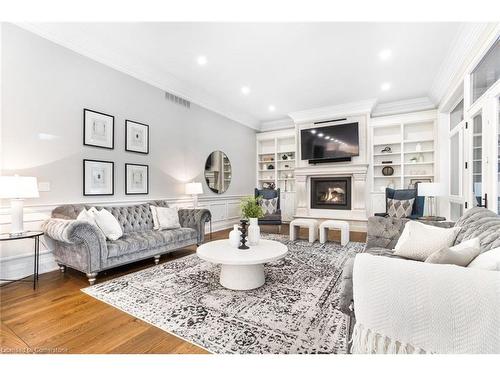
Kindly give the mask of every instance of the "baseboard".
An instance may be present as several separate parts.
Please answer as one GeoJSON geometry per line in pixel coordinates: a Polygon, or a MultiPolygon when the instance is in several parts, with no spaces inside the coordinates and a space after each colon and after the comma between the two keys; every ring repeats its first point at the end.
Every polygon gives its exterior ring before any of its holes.
{"type": "MultiPolygon", "coordinates": [[[[20,279],[32,275],[34,270],[34,254],[24,254],[16,256],[0,258],[0,274],[2,279],[20,279]]],[[[56,270],[58,267],[54,259],[52,252],[48,250],[40,251],[39,268],[39,272],[40,274],[56,270]]]]}

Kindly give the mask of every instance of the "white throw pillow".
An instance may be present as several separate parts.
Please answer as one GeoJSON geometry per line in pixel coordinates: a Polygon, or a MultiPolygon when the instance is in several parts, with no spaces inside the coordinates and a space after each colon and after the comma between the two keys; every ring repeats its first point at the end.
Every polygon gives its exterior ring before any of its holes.
{"type": "Polygon", "coordinates": [[[444,228],[433,226],[411,220],[407,222],[403,231],[395,247],[395,255],[406,258],[420,261],[424,261],[433,253],[443,248],[452,246],[455,239],[461,227],[444,228]]]}
{"type": "Polygon", "coordinates": [[[155,209],[159,228],[159,230],[170,229],[176,229],[181,227],[179,220],[178,211],[178,207],[161,207],[155,206],[155,209]]]}
{"type": "Polygon", "coordinates": [[[479,238],[474,238],[463,242],[455,246],[451,247],[446,247],[439,250],[430,255],[425,261],[426,263],[443,264],[451,264],[459,266],[466,267],[472,260],[478,256],[481,250],[479,238]]]}
{"type": "Polygon", "coordinates": [[[84,221],[97,226],[94,215],[94,211],[89,211],[96,208],[92,207],[88,212],[86,209],[84,209],[82,210],[77,217],[76,220],[84,221]]]}
{"type": "Polygon", "coordinates": [[[110,212],[103,208],[99,211],[92,207],[89,211],[95,212],[94,213],[95,220],[98,226],[103,232],[106,237],[110,240],[116,240],[123,236],[123,231],[118,221],[110,212]],[[93,208],[96,211],[92,211],[93,208]]]}
{"type": "Polygon", "coordinates": [[[477,256],[468,266],[468,268],[473,268],[487,270],[500,271],[500,247],[487,251],[477,256]]]}
{"type": "Polygon", "coordinates": [[[149,206],[152,214],[153,220],[153,230],[159,230],[160,228],[158,220],[158,218],[156,208],[158,207],[154,206],[151,205],[149,206]]]}

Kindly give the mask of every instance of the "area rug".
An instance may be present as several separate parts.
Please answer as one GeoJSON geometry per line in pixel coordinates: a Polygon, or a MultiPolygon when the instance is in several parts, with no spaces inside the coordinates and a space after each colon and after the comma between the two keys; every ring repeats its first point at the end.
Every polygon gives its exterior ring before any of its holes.
{"type": "Polygon", "coordinates": [[[82,291],[131,315],[214,353],[267,354],[292,353],[347,353],[346,339],[349,319],[335,307],[339,304],[339,282],[343,266],[347,259],[364,250],[363,243],[350,242],[345,246],[332,242],[311,244],[304,240],[290,241],[282,235],[263,235],[268,239],[278,240],[288,246],[289,252],[284,259],[265,265],[266,282],[264,286],[251,291],[237,291],[227,290],[219,284],[219,266],[201,260],[194,254],[86,288],[82,291]]]}

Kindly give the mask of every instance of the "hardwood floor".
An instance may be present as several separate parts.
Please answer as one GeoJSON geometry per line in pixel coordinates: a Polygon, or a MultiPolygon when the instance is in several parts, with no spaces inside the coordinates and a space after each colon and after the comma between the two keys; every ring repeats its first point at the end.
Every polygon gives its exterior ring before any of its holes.
{"type": "MultiPolygon", "coordinates": [[[[200,354],[208,352],[198,347],[82,293],[80,289],[88,286],[87,279],[83,273],[68,269],[66,273],[55,271],[40,275],[40,281],[37,289],[33,290],[30,283],[11,283],[0,288],[0,353],[149,353],[200,354]]],[[[106,271],[99,274],[96,282],[100,282],[155,265],[152,259],[106,271]]],[[[192,253],[197,249],[193,246],[162,256],[161,262],[167,262],[192,253]]],[[[366,233],[351,232],[351,241],[366,242],[366,233]]],[[[227,238],[228,230],[213,233],[212,240],[227,238]]],[[[339,231],[330,231],[330,240],[339,240],[339,231]]],[[[262,232],[276,233],[276,227],[263,227],[262,232]]],[[[282,225],[282,234],[288,234],[288,226],[282,225]]],[[[308,238],[305,230],[300,233],[301,238],[308,238]]]]}

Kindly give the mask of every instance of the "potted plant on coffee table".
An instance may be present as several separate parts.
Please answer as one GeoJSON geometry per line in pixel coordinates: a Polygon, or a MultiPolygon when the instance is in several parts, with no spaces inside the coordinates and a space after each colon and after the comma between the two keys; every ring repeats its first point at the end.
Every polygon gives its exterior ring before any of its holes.
{"type": "Polygon", "coordinates": [[[262,197],[257,197],[249,196],[242,199],[241,204],[242,218],[250,220],[250,225],[248,228],[248,238],[250,246],[257,245],[260,238],[260,229],[258,225],[258,219],[264,217],[264,212],[260,204],[262,197]]]}

